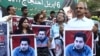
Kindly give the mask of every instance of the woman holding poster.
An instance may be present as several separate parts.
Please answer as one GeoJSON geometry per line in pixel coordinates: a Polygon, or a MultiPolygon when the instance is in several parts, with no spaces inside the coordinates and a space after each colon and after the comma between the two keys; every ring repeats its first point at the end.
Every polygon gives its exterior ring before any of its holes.
{"type": "Polygon", "coordinates": [[[26,33],[30,34],[34,32],[30,29],[29,22],[28,18],[21,18],[18,25],[18,29],[15,30],[14,34],[28,34],[26,33]]]}

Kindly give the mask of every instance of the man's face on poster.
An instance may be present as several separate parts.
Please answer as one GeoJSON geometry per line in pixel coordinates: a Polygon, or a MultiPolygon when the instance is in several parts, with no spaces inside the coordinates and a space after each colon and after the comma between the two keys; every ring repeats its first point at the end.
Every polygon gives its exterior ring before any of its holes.
{"type": "Polygon", "coordinates": [[[45,31],[39,31],[38,36],[40,39],[44,39],[45,37],[45,31]]]}
{"type": "Polygon", "coordinates": [[[74,47],[77,49],[82,49],[84,46],[84,41],[82,37],[76,37],[74,41],[74,47]]]}
{"type": "Polygon", "coordinates": [[[20,46],[21,51],[27,51],[29,46],[27,41],[21,41],[20,46]]]}

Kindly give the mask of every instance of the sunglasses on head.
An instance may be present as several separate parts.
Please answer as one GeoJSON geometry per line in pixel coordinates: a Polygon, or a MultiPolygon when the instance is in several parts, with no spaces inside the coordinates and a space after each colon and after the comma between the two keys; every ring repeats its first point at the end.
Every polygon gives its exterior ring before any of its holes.
{"type": "Polygon", "coordinates": [[[42,19],[43,19],[43,17],[39,18],[42,19]]]}

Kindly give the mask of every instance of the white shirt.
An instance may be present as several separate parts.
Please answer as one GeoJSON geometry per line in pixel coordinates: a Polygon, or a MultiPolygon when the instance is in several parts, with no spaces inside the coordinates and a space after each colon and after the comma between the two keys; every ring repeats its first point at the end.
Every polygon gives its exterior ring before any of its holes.
{"type": "MultiPolygon", "coordinates": [[[[12,19],[8,21],[7,21],[9,18],[10,17],[13,15],[8,15],[3,17],[2,16],[2,20],[0,20],[0,22],[5,22],[6,20],[9,24],[9,29],[11,33],[12,31],[12,19]]],[[[17,16],[16,14],[15,16],[17,16]]]]}
{"type": "MultiPolygon", "coordinates": [[[[57,22],[56,24],[55,22],[55,24],[51,26],[50,33],[50,37],[52,37],[53,39],[51,43],[51,45],[49,49],[53,49],[57,47],[56,46],[54,38],[55,38],[59,36],[60,36],[59,29],[60,31],[60,27],[57,22]]],[[[63,23],[64,29],[66,27],[66,23],[63,23]]],[[[63,37],[60,37],[61,38],[63,39],[63,37]]]]}
{"type": "Polygon", "coordinates": [[[94,25],[94,24],[93,20],[89,19],[85,17],[84,17],[80,19],[74,18],[68,21],[67,28],[81,28],[79,29],[84,28],[88,28],[92,30],[94,25]]]}
{"type": "MultiPolygon", "coordinates": [[[[57,22],[56,24],[55,22],[55,24],[51,26],[50,31],[50,37],[54,38],[60,36],[59,33],[60,27],[57,22]]],[[[63,23],[63,26],[65,30],[66,24],[67,23],[63,23]]]]}
{"type": "MultiPolygon", "coordinates": [[[[8,18],[12,15],[8,15],[3,17],[2,16],[2,20],[0,20],[2,22],[4,22],[8,20],[8,18]]],[[[9,25],[9,29],[11,33],[12,30],[12,26],[11,21],[13,20],[10,20],[8,21],[9,25]]]]}

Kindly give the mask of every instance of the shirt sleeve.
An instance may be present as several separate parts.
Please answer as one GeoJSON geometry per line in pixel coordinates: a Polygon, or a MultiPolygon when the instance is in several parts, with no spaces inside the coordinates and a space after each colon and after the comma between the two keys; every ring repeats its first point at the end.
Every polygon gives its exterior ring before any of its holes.
{"type": "Polygon", "coordinates": [[[6,17],[2,17],[2,19],[0,21],[3,22],[7,21],[8,17],[9,16],[4,16],[6,17]]]}
{"type": "Polygon", "coordinates": [[[69,46],[66,46],[65,51],[65,56],[70,56],[70,53],[69,46]]]}
{"type": "Polygon", "coordinates": [[[13,51],[13,56],[17,56],[17,54],[18,50],[17,52],[15,48],[13,51]]]}
{"type": "Polygon", "coordinates": [[[34,48],[31,47],[31,52],[32,50],[31,55],[34,56],[35,56],[35,52],[34,48]]]}
{"type": "Polygon", "coordinates": [[[87,51],[88,55],[86,56],[93,56],[91,48],[88,46],[87,47],[88,53],[87,51]]]}

